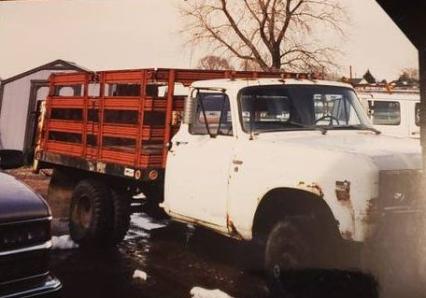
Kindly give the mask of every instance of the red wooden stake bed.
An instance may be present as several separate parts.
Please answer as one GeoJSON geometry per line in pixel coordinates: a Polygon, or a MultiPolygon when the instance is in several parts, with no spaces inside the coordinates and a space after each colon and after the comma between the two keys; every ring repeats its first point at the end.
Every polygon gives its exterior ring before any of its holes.
{"type": "Polygon", "coordinates": [[[166,167],[168,143],[179,127],[179,121],[171,121],[180,119],[183,110],[186,93],[179,94],[175,89],[178,85],[188,87],[193,81],[212,79],[251,79],[271,77],[297,77],[301,74],[274,72],[249,72],[171,69],[140,69],[130,70],[53,74],[50,78],[50,88],[35,157],[38,162],[38,168],[48,168],[57,165],[78,168],[84,170],[125,177],[138,180],[156,180],[166,167]]]}

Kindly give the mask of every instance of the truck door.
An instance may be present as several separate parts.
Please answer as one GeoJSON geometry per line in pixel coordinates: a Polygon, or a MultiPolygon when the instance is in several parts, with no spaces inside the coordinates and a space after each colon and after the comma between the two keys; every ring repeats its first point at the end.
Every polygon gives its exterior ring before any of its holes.
{"type": "Polygon", "coordinates": [[[195,96],[196,106],[191,124],[183,125],[172,141],[172,147],[168,155],[166,171],[166,202],[173,213],[192,218],[218,228],[226,226],[229,170],[235,142],[232,125],[229,101],[227,95],[221,92],[213,92],[200,92],[195,96]]]}

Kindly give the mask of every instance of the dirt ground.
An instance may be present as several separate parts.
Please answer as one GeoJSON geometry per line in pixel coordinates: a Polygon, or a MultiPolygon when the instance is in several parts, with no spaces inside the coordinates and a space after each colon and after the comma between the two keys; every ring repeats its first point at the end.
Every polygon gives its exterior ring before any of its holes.
{"type": "Polygon", "coordinates": [[[51,171],[49,170],[44,170],[40,174],[36,174],[32,172],[32,168],[28,167],[16,169],[6,171],[10,174],[14,176],[18,179],[24,182],[33,189],[44,197],[47,197],[47,190],[50,179],[51,171]]]}

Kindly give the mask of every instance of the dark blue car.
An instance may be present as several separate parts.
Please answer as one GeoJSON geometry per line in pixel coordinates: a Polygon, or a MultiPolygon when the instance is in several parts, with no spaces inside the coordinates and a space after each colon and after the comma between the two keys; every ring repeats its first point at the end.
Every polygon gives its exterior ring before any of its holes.
{"type": "MultiPolygon", "coordinates": [[[[0,171],[0,298],[44,296],[58,292],[61,287],[60,281],[50,275],[48,268],[49,251],[52,245],[50,228],[51,214],[48,206],[44,200],[27,186],[6,173],[0,171]]],[[[16,168],[22,165],[22,155],[20,151],[6,150],[0,150],[0,169],[16,168]]]]}

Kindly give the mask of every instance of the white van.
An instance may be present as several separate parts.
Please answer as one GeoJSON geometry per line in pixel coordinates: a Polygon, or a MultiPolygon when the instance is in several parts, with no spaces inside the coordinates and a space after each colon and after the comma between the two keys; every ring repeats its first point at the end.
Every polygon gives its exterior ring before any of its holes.
{"type": "Polygon", "coordinates": [[[368,113],[370,119],[376,129],[380,130],[383,134],[400,137],[420,138],[420,116],[420,97],[419,92],[415,90],[411,91],[405,90],[393,91],[392,93],[388,91],[358,91],[358,94],[361,101],[368,113]]]}

